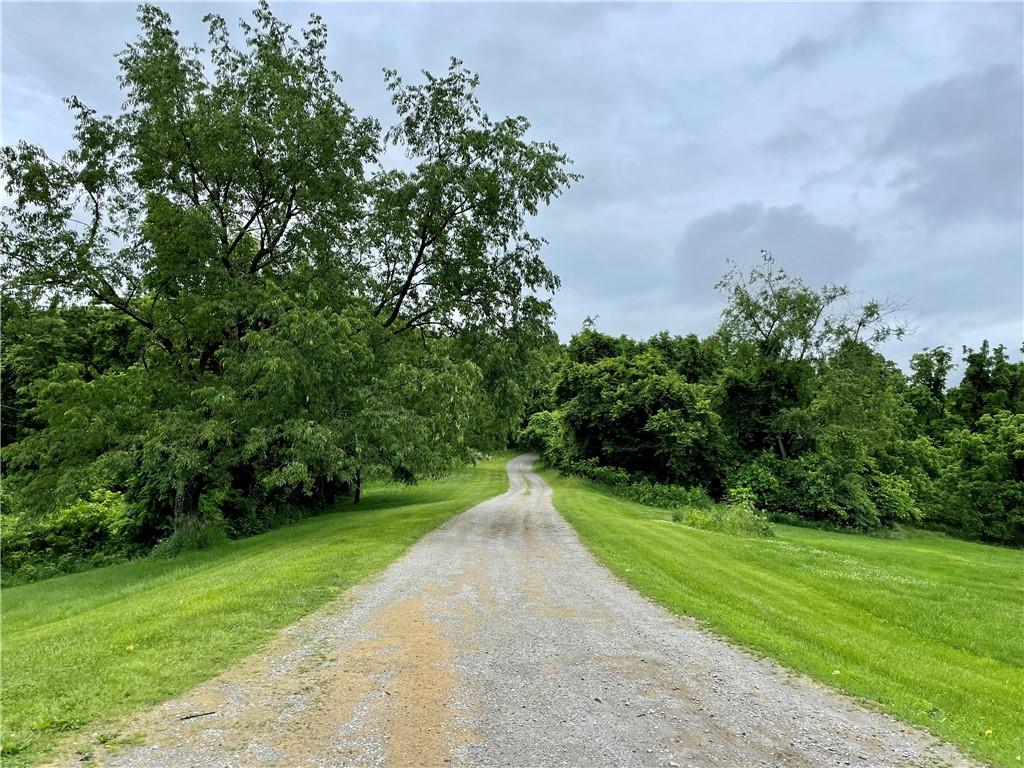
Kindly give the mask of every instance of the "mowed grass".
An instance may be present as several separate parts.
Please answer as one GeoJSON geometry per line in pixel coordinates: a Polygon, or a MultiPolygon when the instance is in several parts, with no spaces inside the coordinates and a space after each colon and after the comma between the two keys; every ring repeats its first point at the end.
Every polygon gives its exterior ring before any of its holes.
{"type": "Polygon", "coordinates": [[[674,612],[695,617],[712,630],[840,690],[869,701],[882,710],[931,732],[990,762],[1004,766],[1022,766],[1024,716],[1024,552],[970,543],[924,533],[893,540],[777,525],[776,539],[749,539],[693,529],[669,521],[671,512],[633,503],[605,493],[586,481],[544,473],[554,489],[554,504],[598,558],[619,577],[674,612]]]}
{"type": "Polygon", "coordinates": [[[369,487],[358,507],[342,501],[332,512],[258,536],[168,560],[143,560],[2,590],[2,718],[5,766],[41,761],[74,731],[92,732],[124,715],[169,698],[212,676],[269,640],[272,634],[393,561],[420,537],[455,514],[507,489],[504,456],[440,481],[411,486],[369,487]]]}

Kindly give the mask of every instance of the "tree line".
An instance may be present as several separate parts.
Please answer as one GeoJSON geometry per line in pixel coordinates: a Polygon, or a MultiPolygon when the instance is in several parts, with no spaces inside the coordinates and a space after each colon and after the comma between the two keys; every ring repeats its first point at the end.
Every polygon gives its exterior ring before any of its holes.
{"type": "Polygon", "coordinates": [[[904,333],[886,302],[855,303],[844,286],[813,289],[778,268],[769,254],[751,270],[733,269],[718,286],[728,300],[719,330],[707,338],[660,334],[644,342],[605,335],[590,322],[564,347],[552,332],[550,295],[558,286],[528,220],[580,178],[557,145],[532,139],[525,117],[490,118],[478,104],[478,78],[455,59],[445,72],[409,85],[393,70],[383,72],[396,117],[390,128],[354,113],[326,59],[327,29],[316,14],[296,33],[263,3],[233,36],[226,19],[210,14],[206,48],[182,43],[168,13],[152,5],[139,6],[140,34],[118,56],[124,103],[117,115],[101,115],[73,96],[67,100],[75,121],[72,149],[58,158],[26,140],[3,148],[0,159],[7,195],[2,212],[2,499],[4,580],[38,578],[156,550],[166,553],[259,532],[358,496],[367,477],[412,482],[447,472],[486,451],[522,441],[565,470],[634,482],[646,498],[740,499],[763,516],[866,530],[901,523],[925,524],[984,541],[1024,545],[1024,369],[1000,347],[965,350],[962,382],[946,387],[954,359],[945,347],[919,353],[908,377],[877,351],[878,343],[904,333]]]}
{"type": "Polygon", "coordinates": [[[947,386],[955,363],[948,347],[934,347],[913,355],[908,376],[876,349],[882,341],[905,334],[895,305],[875,301],[857,305],[847,287],[827,285],[817,290],[784,271],[766,251],[760,263],[746,271],[734,267],[717,286],[728,301],[718,331],[705,338],[659,334],[645,341],[602,334],[589,320],[551,364],[550,385],[536,402],[521,439],[563,470],[621,485],[624,471],[644,496],[651,484],[683,487],[674,499],[693,499],[685,490],[702,489],[714,499],[747,500],[774,520],[868,531],[900,524],[924,525],[970,539],[1017,546],[1024,545],[1024,363],[1010,361],[1004,347],[963,348],[963,375],[957,386],[947,386]]]}
{"type": "Polygon", "coordinates": [[[380,476],[408,482],[442,473],[487,449],[506,445],[520,421],[544,347],[555,343],[548,300],[559,281],[539,257],[543,241],[529,233],[527,221],[577,179],[569,159],[552,143],[533,140],[525,117],[490,118],[477,99],[478,78],[454,58],[446,72],[407,84],[395,70],[383,72],[396,116],[390,128],[356,113],[342,97],[341,77],[326,65],[326,25],[316,14],[297,32],[262,4],[240,26],[240,42],[220,15],[207,15],[208,45],[184,45],[166,12],[150,4],[139,7],[140,34],[118,56],[124,105],[117,115],[101,115],[74,96],[66,100],[74,117],[73,149],[58,158],[26,140],[4,148],[0,162],[7,193],[0,230],[3,257],[3,493],[6,574],[45,575],[160,545],[168,551],[258,531],[319,509],[342,496],[358,500],[363,478],[380,476]]]}

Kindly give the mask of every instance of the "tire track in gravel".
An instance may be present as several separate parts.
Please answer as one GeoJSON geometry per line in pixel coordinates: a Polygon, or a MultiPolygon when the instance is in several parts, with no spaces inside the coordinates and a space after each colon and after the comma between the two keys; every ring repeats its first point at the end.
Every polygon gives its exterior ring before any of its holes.
{"type": "Polygon", "coordinates": [[[550,488],[531,469],[533,457],[526,454],[508,463],[510,490],[459,515],[423,538],[380,576],[285,630],[268,648],[216,678],[132,721],[128,740],[142,743],[116,752],[98,749],[92,761],[119,768],[269,766],[866,766],[872,767],[976,765],[952,748],[763,659],[757,659],[700,630],[694,622],[674,617],[625,586],[597,563],[552,506],[550,488]],[[179,720],[199,711],[214,714],[179,720]]]}

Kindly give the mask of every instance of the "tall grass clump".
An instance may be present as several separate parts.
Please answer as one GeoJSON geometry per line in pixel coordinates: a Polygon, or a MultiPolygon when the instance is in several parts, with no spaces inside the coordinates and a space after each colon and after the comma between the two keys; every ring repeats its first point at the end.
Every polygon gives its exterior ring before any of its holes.
{"type": "Polygon", "coordinates": [[[652,482],[646,478],[632,476],[622,468],[601,466],[591,461],[566,462],[560,469],[563,474],[578,476],[595,483],[614,495],[645,505],[673,510],[672,521],[696,528],[741,536],[770,537],[774,535],[773,523],[755,507],[755,493],[743,486],[737,486],[730,491],[724,502],[715,502],[702,488],[652,482]]]}
{"type": "Polygon", "coordinates": [[[688,506],[675,509],[672,516],[673,521],[690,527],[738,536],[771,537],[775,535],[774,525],[766,516],[757,510],[745,489],[734,489],[730,493],[725,502],[703,506],[688,506]]]}

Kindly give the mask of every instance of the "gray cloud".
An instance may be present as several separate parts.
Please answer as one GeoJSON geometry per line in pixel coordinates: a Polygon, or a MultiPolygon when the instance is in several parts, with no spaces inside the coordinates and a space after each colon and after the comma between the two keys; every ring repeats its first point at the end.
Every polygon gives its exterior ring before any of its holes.
{"type": "Polygon", "coordinates": [[[700,297],[711,299],[713,286],[726,270],[726,260],[731,259],[743,264],[755,260],[763,248],[771,251],[779,264],[792,274],[801,276],[812,285],[828,282],[842,282],[867,260],[868,250],[853,228],[823,223],[801,205],[765,208],[761,203],[745,203],[701,218],[691,223],[676,247],[677,280],[681,294],[691,300],[700,297]]]}
{"type": "Polygon", "coordinates": [[[810,152],[819,146],[819,140],[802,127],[778,133],[762,144],[763,149],[769,153],[778,155],[788,158],[810,152]]]}
{"type": "Polygon", "coordinates": [[[1024,203],[1024,180],[1021,169],[1024,164],[1024,106],[1021,68],[1008,65],[993,65],[981,71],[964,73],[930,85],[909,95],[896,110],[892,123],[874,151],[876,156],[898,162],[902,166],[890,183],[901,192],[903,199],[937,221],[981,215],[992,215],[1010,220],[1020,220],[1024,203]]]}
{"type": "Polygon", "coordinates": [[[801,36],[799,39],[781,51],[771,64],[768,70],[780,70],[792,67],[804,70],[810,70],[815,68],[834,50],[841,44],[842,38],[801,36]]]}
{"type": "MultiPolygon", "coordinates": [[[[751,262],[763,246],[772,249],[782,265],[813,283],[844,282],[871,295],[898,294],[910,299],[920,334],[890,354],[903,361],[921,346],[989,338],[1019,347],[1021,305],[1021,115],[1022,7],[1018,4],[605,4],[281,3],[274,10],[299,25],[315,10],[329,25],[329,63],[343,74],[342,92],[356,111],[390,123],[393,118],[380,69],[394,66],[410,81],[424,68],[438,72],[454,54],[481,75],[480,99],[490,115],[526,114],[536,139],[556,141],[586,178],[531,223],[531,231],[550,240],[544,257],[563,278],[556,328],[564,338],[577,329],[584,315],[599,315],[606,331],[645,336],[664,328],[681,333],[713,330],[719,304],[713,288],[729,257],[751,262]]],[[[115,110],[121,101],[114,56],[137,32],[129,3],[6,3],[2,12],[3,141],[28,138],[57,153],[67,148],[72,123],[60,98],[73,93],[102,110],[115,110]]],[[[249,4],[167,3],[184,42],[205,42],[204,14],[213,10],[232,20],[249,12],[249,4]]]]}
{"type": "Polygon", "coordinates": [[[845,49],[855,48],[875,34],[883,21],[883,17],[887,10],[882,3],[862,3],[855,6],[853,11],[837,23],[825,34],[802,34],[796,40],[782,48],[764,70],[763,75],[790,69],[806,72],[815,71],[830,59],[843,53],[845,49]]]}

